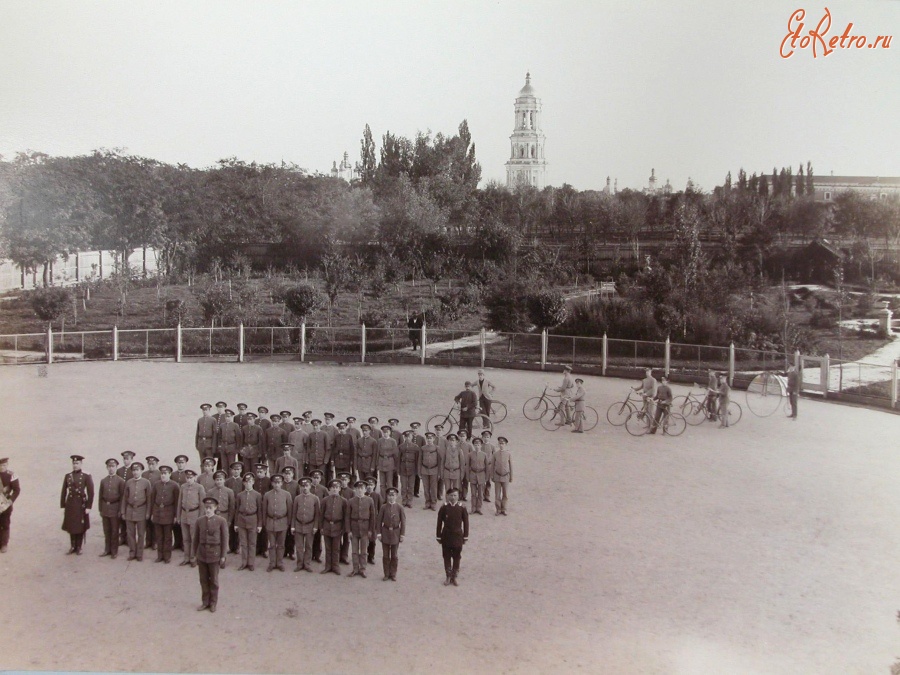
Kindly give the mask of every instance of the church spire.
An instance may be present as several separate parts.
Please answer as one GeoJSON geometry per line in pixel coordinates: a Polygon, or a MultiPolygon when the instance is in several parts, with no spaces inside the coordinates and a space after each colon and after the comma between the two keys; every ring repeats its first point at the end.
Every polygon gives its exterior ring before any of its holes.
{"type": "Polygon", "coordinates": [[[510,160],[506,163],[507,171],[507,187],[512,188],[518,185],[529,185],[541,189],[546,185],[545,173],[547,164],[544,154],[545,137],[541,128],[542,106],[531,83],[530,70],[526,75],[526,80],[515,101],[514,108],[515,113],[514,132],[510,137],[511,145],[510,160]]]}

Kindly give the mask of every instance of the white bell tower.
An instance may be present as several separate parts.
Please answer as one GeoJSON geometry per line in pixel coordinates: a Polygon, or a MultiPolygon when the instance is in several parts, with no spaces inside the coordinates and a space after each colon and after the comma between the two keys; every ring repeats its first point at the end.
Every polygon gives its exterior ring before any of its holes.
{"type": "Polygon", "coordinates": [[[541,190],[546,184],[546,170],[547,164],[544,154],[545,137],[542,132],[541,117],[541,101],[536,96],[531,83],[530,73],[526,73],[526,85],[521,89],[515,101],[515,118],[514,133],[510,136],[511,146],[510,160],[506,163],[507,173],[507,187],[511,189],[519,185],[529,185],[541,190]]]}

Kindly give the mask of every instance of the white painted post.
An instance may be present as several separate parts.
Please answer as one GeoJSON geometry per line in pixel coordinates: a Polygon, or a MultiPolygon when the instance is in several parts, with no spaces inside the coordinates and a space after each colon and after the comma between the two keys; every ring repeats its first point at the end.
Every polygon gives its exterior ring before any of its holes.
{"type": "Polygon", "coordinates": [[[820,381],[824,384],[823,389],[824,399],[825,397],[827,400],[830,383],[830,357],[826,353],[820,367],[820,381]]]}
{"type": "Polygon", "coordinates": [[[547,361],[548,341],[548,337],[547,330],[543,329],[541,335],[541,370],[545,369],[547,361]]]}
{"type": "Polygon", "coordinates": [[[891,365],[891,407],[895,408],[897,404],[898,392],[898,384],[897,379],[898,373],[897,360],[895,359],[891,365]]]}
{"type": "Polygon", "coordinates": [[[798,372],[801,370],[801,355],[799,350],[796,350],[794,356],[794,365],[798,372]]]}
{"type": "Polygon", "coordinates": [[[180,321],[176,327],[176,363],[182,363],[182,327],[180,321]]]}
{"type": "Polygon", "coordinates": [[[300,359],[301,363],[305,361],[306,341],[306,332],[305,321],[301,323],[301,333],[300,337],[301,341],[300,359]]]}
{"type": "Polygon", "coordinates": [[[482,327],[480,331],[480,366],[483,368],[485,364],[486,354],[486,338],[485,329],[482,327]]]}
{"type": "Polygon", "coordinates": [[[607,335],[605,332],[602,338],[602,366],[601,373],[604,377],[606,375],[608,356],[608,340],[607,335]]]}
{"type": "MultiPolygon", "coordinates": [[[[665,376],[668,377],[670,372],[670,339],[668,335],[665,341],[664,352],[664,368],[665,376]]],[[[731,360],[733,365],[733,348],[731,360]]]]}
{"type": "Polygon", "coordinates": [[[112,332],[112,355],[113,361],[118,361],[119,355],[119,338],[117,325],[114,325],[112,332]]]}
{"type": "Polygon", "coordinates": [[[99,249],[98,254],[98,267],[99,277],[102,281],[103,277],[103,251],[99,249]]]}
{"type": "Polygon", "coordinates": [[[732,341],[729,348],[729,374],[728,378],[729,386],[733,386],[733,381],[735,369],[735,347],[732,341]]]}
{"type": "Polygon", "coordinates": [[[243,364],[244,360],[245,342],[244,327],[243,323],[239,321],[238,340],[238,362],[243,364]]]}
{"type": "Polygon", "coordinates": [[[366,353],[366,327],[363,322],[361,325],[361,363],[365,363],[366,353]]]}
{"type": "Polygon", "coordinates": [[[48,324],[46,339],[46,349],[47,363],[52,365],[53,359],[53,341],[52,326],[48,324]]]}
{"type": "Polygon", "coordinates": [[[421,365],[425,365],[426,355],[426,341],[427,337],[426,330],[426,325],[423,318],[423,323],[421,328],[420,343],[421,352],[420,357],[420,361],[421,365]]]}

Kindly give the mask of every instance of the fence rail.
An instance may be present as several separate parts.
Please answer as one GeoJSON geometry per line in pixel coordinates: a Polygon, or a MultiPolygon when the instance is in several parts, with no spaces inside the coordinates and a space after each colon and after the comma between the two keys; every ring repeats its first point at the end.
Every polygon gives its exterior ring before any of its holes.
{"type": "Polygon", "coordinates": [[[661,369],[674,380],[705,382],[708,369],[727,372],[733,386],[744,389],[759,372],[784,370],[793,364],[803,372],[804,390],[882,406],[898,407],[898,364],[870,364],[863,362],[841,362],[825,357],[729,347],[634,340],[529,333],[492,333],[442,329],[372,328],[364,326],[301,326],[293,327],[187,327],[96,330],[0,335],[0,364],[16,364],[139,359],[171,359],[177,362],[191,358],[253,360],[264,358],[285,358],[298,361],[321,360],[479,366],[489,365],[552,370],[568,364],[583,372],[605,375],[632,376],[642,368],[661,369]]]}

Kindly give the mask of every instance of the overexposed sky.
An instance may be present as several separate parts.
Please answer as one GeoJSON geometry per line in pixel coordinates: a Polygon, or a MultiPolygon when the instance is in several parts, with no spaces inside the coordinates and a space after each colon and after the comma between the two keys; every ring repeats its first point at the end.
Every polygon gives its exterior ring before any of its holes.
{"type": "MultiPolygon", "coordinates": [[[[419,129],[453,134],[462,118],[468,120],[485,180],[504,180],[515,98],[528,70],[542,103],[549,185],[573,184],[578,189],[602,188],[609,174],[621,187],[644,188],[651,170],[681,190],[689,176],[705,190],[721,183],[728,170],[766,171],[811,160],[817,174],[900,176],[900,37],[887,49],[838,49],[826,57],[799,48],[789,60],[778,56],[792,12],[806,8],[806,32],[822,19],[825,5],[763,0],[740,3],[721,1],[460,1],[444,2],[158,1],[0,0],[0,156],[28,149],[66,156],[112,146],[168,162],[207,166],[228,155],[255,162],[293,162],[309,170],[326,172],[346,149],[356,162],[364,124],[369,123],[378,144],[385,130],[412,137],[419,129]]],[[[853,22],[852,35],[900,35],[900,0],[828,1],[832,22],[829,38],[853,22]]]]}

